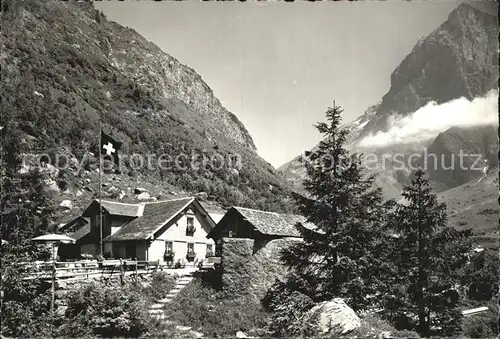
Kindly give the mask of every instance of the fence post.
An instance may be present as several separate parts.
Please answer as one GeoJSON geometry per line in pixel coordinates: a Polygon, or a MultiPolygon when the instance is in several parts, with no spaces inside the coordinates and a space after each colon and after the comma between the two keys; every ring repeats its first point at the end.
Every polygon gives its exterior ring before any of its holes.
{"type": "Polygon", "coordinates": [[[124,276],[123,261],[121,257],[120,260],[120,280],[122,287],[124,284],[124,276]]]}
{"type": "Polygon", "coordinates": [[[159,267],[161,271],[162,269],[160,265],[160,259],[158,259],[157,262],[156,270],[155,271],[159,270],[158,269],[159,267]]]}
{"type": "Polygon", "coordinates": [[[137,282],[138,279],[138,261],[136,257],[135,262],[135,278],[137,282]]]}
{"type": "Polygon", "coordinates": [[[55,259],[52,263],[51,285],[51,302],[50,306],[51,318],[50,328],[51,336],[53,335],[53,329],[55,301],[55,291],[56,271],[56,264],[55,259]]]}

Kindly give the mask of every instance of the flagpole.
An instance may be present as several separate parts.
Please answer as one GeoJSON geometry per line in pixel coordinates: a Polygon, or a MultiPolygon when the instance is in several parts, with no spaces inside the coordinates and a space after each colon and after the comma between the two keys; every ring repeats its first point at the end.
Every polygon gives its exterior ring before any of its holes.
{"type": "Polygon", "coordinates": [[[101,153],[102,151],[101,146],[102,148],[102,133],[101,124],[101,120],[99,117],[99,220],[100,220],[99,224],[100,228],[99,230],[100,234],[99,239],[100,240],[99,244],[100,248],[99,253],[102,257],[103,254],[102,241],[102,210],[101,191],[101,187],[102,187],[101,183],[102,161],[101,153]]]}

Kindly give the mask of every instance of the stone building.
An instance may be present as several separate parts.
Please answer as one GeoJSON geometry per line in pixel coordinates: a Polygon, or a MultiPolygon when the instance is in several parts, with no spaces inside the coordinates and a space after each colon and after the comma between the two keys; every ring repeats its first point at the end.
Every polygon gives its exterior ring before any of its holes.
{"type": "Polygon", "coordinates": [[[286,268],[280,261],[281,250],[298,241],[302,241],[296,224],[300,223],[307,227],[311,227],[303,216],[261,211],[239,207],[232,207],[207,236],[215,241],[216,246],[214,262],[221,262],[218,266],[222,288],[226,293],[235,295],[250,293],[259,298],[263,296],[276,279],[283,277],[286,273],[286,268]]]}

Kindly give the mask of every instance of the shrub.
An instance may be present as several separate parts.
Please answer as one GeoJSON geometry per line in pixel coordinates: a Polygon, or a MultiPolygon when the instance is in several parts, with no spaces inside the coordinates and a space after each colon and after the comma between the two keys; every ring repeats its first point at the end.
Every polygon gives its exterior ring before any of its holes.
{"type": "Polygon", "coordinates": [[[305,335],[309,336],[315,333],[315,329],[310,325],[302,322],[302,317],[304,313],[313,307],[314,303],[312,299],[304,294],[289,288],[285,282],[277,281],[268,291],[262,302],[263,305],[271,314],[269,326],[269,330],[278,336],[288,336],[305,335]]]}
{"type": "Polygon", "coordinates": [[[25,267],[19,262],[36,260],[40,253],[33,253],[26,248],[22,251],[18,252],[14,251],[12,253],[4,252],[5,246],[2,246],[2,263],[1,268],[3,297],[1,311],[1,334],[10,337],[21,337],[50,336],[51,322],[57,323],[57,319],[51,319],[50,308],[51,293],[49,289],[50,285],[46,284],[39,280],[21,280],[24,275],[35,273],[34,267],[25,267]]]}
{"type": "Polygon", "coordinates": [[[462,335],[468,338],[486,338],[495,337],[499,332],[499,323],[498,308],[492,301],[487,305],[489,309],[486,313],[469,317],[464,318],[461,325],[462,335]]]}
{"type": "Polygon", "coordinates": [[[122,288],[105,288],[95,283],[90,283],[74,291],[71,291],[68,296],[68,308],[66,312],[67,321],[59,328],[59,335],[85,336],[94,334],[107,337],[116,336],[132,336],[136,337],[146,333],[150,327],[149,325],[152,320],[148,313],[147,299],[141,293],[127,285],[122,288]]]}

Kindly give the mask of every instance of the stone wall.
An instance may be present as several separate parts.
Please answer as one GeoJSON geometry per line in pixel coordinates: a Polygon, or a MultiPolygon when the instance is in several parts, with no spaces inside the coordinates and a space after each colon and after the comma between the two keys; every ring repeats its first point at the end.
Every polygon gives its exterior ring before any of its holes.
{"type": "Polygon", "coordinates": [[[296,238],[284,238],[260,242],[253,239],[231,238],[223,238],[222,263],[222,288],[226,294],[235,296],[249,294],[261,299],[277,278],[283,277],[287,271],[286,267],[281,263],[280,258],[281,250],[300,240],[296,238]]]}

